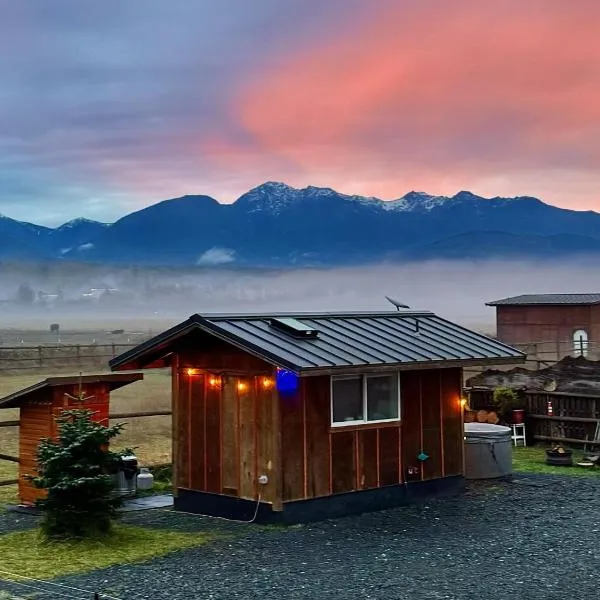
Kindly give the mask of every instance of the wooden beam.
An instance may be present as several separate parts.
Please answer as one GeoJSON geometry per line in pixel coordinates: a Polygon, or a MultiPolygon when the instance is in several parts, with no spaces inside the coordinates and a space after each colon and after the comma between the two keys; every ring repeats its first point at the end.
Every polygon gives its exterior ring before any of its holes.
{"type": "Polygon", "coordinates": [[[529,418],[538,420],[559,421],[569,422],[592,423],[598,423],[599,419],[594,418],[582,417],[577,417],[541,415],[530,414],[526,416],[529,418]]]}
{"type": "Polygon", "coordinates": [[[20,422],[19,420],[15,420],[11,421],[0,421],[0,428],[5,427],[14,427],[19,426],[20,422]]]}
{"type": "Polygon", "coordinates": [[[110,414],[108,418],[112,419],[140,418],[142,417],[165,416],[170,416],[173,414],[171,410],[166,411],[149,411],[145,412],[125,413],[120,413],[110,414]]]}
{"type": "Polygon", "coordinates": [[[0,460],[4,460],[10,462],[19,463],[20,461],[21,460],[17,457],[10,455],[0,454],[0,460]]]}
{"type": "Polygon", "coordinates": [[[0,480],[0,487],[15,485],[19,483],[19,481],[18,479],[14,479],[12,480],[0,480]]]}
{"type": "Polygon", "coordinates": [[[582,439],[570,438],[556,437],[540,435],[533,436],[535,440],[544,441],[558,442],[562,442],[576,444],[588,444],[593,446],[599,444],[588,439],[589,440],[582,439]]]}

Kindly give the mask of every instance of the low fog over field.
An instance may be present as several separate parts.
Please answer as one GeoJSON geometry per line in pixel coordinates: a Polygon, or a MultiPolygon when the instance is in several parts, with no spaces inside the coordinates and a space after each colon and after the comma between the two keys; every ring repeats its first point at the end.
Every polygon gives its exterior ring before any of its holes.
{"type": "Polygon", "coordinates": [[[4,264],[0,268],[0,298],[2,308],[0,327],[47,329],[49,323],[58,322],[63,326],[88,329],[126,327],[158,330],[197,312],[238,312],[373,310],[393,309],[383,296],[388,295],[414,308],[431,310],[447,318],[488,333],[494,333],[494,310],[484,305],[486,301],[523,293],[558,292],[600,292],[600,271],[595,263],[547,264],[492,262],[432,262],[416,264],[324,269],[256,270],[214,269],[177,270],[140,268],[111,268],[99,266],[69,265],[21,266],[4,264]]]}

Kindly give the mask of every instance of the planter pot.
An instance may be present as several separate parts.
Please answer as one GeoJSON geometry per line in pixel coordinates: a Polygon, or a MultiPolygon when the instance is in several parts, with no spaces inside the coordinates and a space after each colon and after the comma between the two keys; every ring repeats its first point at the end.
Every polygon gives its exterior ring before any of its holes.
{"type": "Polygon", "coordinates": [[[512,410],[512,423],[515,424],[522,424],[524,421],[524,412],[526,412],[522,409],[514,409],[516,410],[512,410]]]}
{"type": "Polygon", "coordinates": [[[572,452],[569,450],[565,450],[564,452],[560,453],[550,450],[546,450],[546,464],[554,466],[572,466],[572,452]]]}

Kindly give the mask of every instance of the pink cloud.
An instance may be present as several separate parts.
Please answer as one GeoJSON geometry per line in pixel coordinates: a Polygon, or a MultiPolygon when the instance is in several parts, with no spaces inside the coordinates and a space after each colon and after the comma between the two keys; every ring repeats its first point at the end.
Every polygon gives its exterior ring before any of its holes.
{"type": "Polygon", "coordinates": [[[600,166],[600,44],[597,37],[600,4],[593,0],[570,3],[549,0],[446,3],[424,0],[413,6],[403,2],[369,3],[369,12],[363,11],[352,25],[345,25],[324,41],[280,55],[271,67],[251,73],[250,83],[244,86],[231,105],[231,114],[254,143],[243,148],[223,135],[200,144],[204,153],[219,147],[220,157],[259,177],[276,163],[284,169],[278,178],[294,184],[332,185],[346,191],[394,197],[412,187],[436,193],[451,193],[462,187],[486,194],[526,194],[543,196],[546,200],[581,208],[595,208],[599,179],[594,173],[600,166]]]}

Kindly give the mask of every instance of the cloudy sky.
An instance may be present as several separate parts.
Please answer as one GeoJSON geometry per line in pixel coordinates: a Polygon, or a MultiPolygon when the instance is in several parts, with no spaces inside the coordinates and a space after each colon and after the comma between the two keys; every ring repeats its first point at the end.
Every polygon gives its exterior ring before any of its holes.
{"type": "Polygon", "coordinates": [[[126,0],[1,0],[0,9],[0,213],[50,226],[80,215],[109,221],[159,200],[188,193],[208,194],[225,203],[268,179],[296,185],[330,186],[342,191],[394,199],[413,189],[449,196],[464,188],[483,195],[535,195],[553,204],[576,209],[600,209],[600,2],[596,0],[493,0],[126,0]]]}

